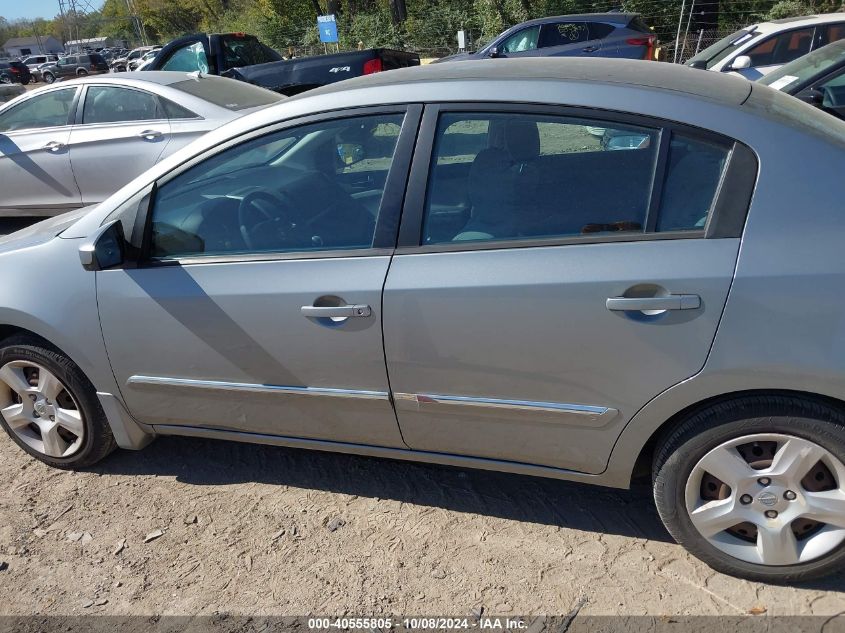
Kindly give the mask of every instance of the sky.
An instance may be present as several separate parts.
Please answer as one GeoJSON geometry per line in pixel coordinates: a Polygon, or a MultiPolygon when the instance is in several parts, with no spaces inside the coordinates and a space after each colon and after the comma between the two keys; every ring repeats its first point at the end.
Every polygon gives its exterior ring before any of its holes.
{"type": "Polygon", "coordinates": [[[57,15],[59,5],[58,0],[0,0],[0,15],[8,20],[15,20],[21,18],[33,18],[42,17],[50,19],[57,15]]]}

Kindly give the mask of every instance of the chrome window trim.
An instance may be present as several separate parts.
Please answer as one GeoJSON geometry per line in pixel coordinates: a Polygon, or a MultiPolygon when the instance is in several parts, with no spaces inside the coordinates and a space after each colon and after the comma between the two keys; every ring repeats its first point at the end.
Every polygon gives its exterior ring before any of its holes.
{"type": "Polygon", "coordinates": [[[194,388],[218,391],[313,396],[384,400],[390,399],[388,393],[383,391],[331,388],[275,385],[231,382],[194,379],[133,375],[127,381],[128,386],[141,387],[181,387],[194,388]]]}
{"type": "Polygon", "coordinates": [[[618,414],[618,410],[610,407],[569,403],[491,398],[434,394],[393,393],[397,408],[413,408],[413,410],[421,410],[435,404],[434,411],[443,411],[450,406],[463,407],[474,407],[481,411],[492,413],[499,411],[515,414],[528,414],[535,416],[542,414],[554,414],[561,417],[561,422],[579,425],[597,427],[603,426],[618,414]]]}

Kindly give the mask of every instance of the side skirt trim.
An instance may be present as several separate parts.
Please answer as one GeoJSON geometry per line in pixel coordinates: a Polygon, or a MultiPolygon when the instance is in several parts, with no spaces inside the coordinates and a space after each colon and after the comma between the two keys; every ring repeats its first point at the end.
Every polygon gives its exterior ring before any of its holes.
{"type": "Polygon", "coordinates": [[[273,394],[274,393],[291,395],[332,397],[364,399],[389,400],[388,392],[378,391],[331,388],[307,387],[228,382],[192,379],[136,375],[130,377],[126,383],[131,387],[168,387],[201,389],[217,391],[261,393],[273,394]]]}

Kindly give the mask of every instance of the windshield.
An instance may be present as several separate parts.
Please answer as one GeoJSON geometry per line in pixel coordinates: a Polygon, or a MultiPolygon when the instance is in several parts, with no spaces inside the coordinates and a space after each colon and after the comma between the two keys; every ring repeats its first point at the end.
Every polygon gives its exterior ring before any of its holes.
{"type": "Polygon", "coordinates": [[[752,38],[756,30],[756,26],[740,30],[720,40],[714,44],[708,47],[687,61],[687,65],[693,65],[694,62],[706,62],[706,68],[710,69],[752,38]]]}
{"type": "Polygon", "coordinates": [[[845,39],[817,50],[777,69],[760,79],[759,83],[780,90],[790,92],[794,89],[801,87],[805,82],[819,74],[825,73],[829,69],[838,64],[845,62],[845,39]]]}
{"type": "Polygon", "coordinates": [[[198,77],[170,84],[171,87],[229,110],[236,111],[254,107],[267,105],[285,99],[282,95],[248,83],[215,77],[198,77]]]}

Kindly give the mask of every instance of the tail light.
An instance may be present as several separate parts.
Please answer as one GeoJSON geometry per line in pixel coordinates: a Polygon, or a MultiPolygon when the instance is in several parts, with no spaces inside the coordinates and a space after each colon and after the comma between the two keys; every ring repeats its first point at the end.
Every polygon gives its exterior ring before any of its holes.
{"type": "Polygon", "coordinates": [[[646,37],[631,38],[627,39],[626,43],[633,46],[644,46],[648,47],[644,56],[644,59],[649,60],[653,58],[653,53],[657,38],[655,35],[644,36],[646,37]]]}
{"type": "Polygon", "coordinates": [[[20,69],[16,67],[12,66],[10,68],[11,72],[15,74],[19,74],[20,73],[20,69]]]}
{"type": "Polygon", "coordinates": [[[363,74],[365,75],[377,73],[383,71],[382,60],[379,58],[368,60],[368,61],[364,63],[363,70],[363,74]]]}

